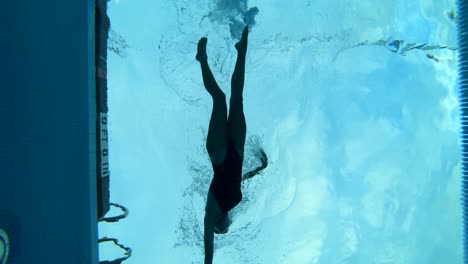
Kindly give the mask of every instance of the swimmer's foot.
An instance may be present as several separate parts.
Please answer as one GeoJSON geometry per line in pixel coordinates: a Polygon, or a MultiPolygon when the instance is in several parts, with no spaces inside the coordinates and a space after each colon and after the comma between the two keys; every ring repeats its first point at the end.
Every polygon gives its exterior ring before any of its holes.
{"type": "Polygon", "coordinates": [[[197,48],[196,60],[200,62],[208,60],[207,59],[206,48],[207,42],[207,38],[205,37],[203,37],[199,40],[197,48]]]}
{"type": "Polygon", "coordinates": [[[242,36],[240,40],[240,41],[235,44],[235,47],[239,53],[245,53],[247,49],[247,45],[248,35],[249,31],[248,26],[245,26],[243,32],[242,31],[242,36]]]}

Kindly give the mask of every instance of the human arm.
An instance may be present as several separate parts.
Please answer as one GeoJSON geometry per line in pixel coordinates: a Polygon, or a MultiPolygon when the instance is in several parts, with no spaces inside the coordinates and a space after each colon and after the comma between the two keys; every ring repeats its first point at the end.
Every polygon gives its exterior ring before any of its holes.
{"type": "Polygon", "coordinates": [[[209,227],[208,229],[206,224],[205,223],[204,234],[204,242],[205,254],[205,258],[204,263],[207,264],[212,264],[213,256],[213,249],[214,231],[212,224],[211,227],[212,225],[211,231],[209,227]]]}
{"type": "Polygon", "coordinates": [[[265,152],[264,153],[263,149],[260,149],[260,155],[261,165],[253,170],[246,173],[242,176],[242,181],[249,179],[258,174],[264,169],[268,166],[268,159],[265,152]]]}

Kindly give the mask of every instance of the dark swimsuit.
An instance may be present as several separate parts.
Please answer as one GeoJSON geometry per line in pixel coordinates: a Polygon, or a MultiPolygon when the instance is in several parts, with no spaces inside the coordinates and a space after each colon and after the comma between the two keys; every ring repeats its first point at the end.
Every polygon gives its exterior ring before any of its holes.
{"type": "Polygon", "coordinates": [[[216,165],[212,164],[214,172],[214,176],[209,189],[215,198],[223,214],[226,213],[240,203],[242,196],[240,187],[241,185],[242,163],[242,157],[237,152],[233,144],[232,140],[228,140],[227,149],[225,159],[220,165],[216,165]]]}

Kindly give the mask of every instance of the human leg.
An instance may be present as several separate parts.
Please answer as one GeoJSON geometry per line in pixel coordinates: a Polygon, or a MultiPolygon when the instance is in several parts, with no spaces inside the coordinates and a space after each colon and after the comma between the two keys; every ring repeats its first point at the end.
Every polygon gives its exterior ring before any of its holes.
{"type": "Polygon", "coordinates": [[[238,97],[242,98],[242,94],[243,90],[245,75],[245,62],[247,49],[248,33],[248,27],[246,26],[243,31],[242,36],[239,42],[235,44],[238,54],[234,70],[231,81],[231,97],[238,97]]]}
{"type": "Polygon", "coordinates": [[[248,31],[248,27],[246,26],[242,34],[241,40],[235,45],[238,52],[238,55],[234,71],[231,82],[231,91],[230,106],[228,122],[228,138],[232,139],[235,147],[241,157],[243,158],[244,149],[246,134],[246,123],[243,108],[243,90],[245,75],[245,61],[247,49],[248,31]]]}
{"type": "Polygon", "coordinates": [[[225,95],[221,96],[223,97],[213,98],[213,106],[212,113],[209,124],[209,128],[207,138],[206,147],[212,163],[215,165],[221,164],[224,160],[226,154],[227,146],[227,120],[226,122],[227,109],[225,101],[225,95]]]}
{"type": "Polygon", "coordinates": [[[207,61],[206,50],[207,39],[202,37],[198,43],[198,49],[196,58],[200,63],[204,85],[206,89],[212,97],[213,101],[213,108],[211,118],[209,123],[209,127],[206,146],[211,160],[213,164],[218,165],[223,162],[226,153],[227,123],[227,110],[225,94],[219,87],[210,69],[207,61]]]}

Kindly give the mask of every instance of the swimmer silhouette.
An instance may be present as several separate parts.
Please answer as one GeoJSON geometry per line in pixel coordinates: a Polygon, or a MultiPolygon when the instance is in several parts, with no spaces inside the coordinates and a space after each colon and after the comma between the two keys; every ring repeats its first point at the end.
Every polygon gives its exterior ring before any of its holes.
{"type": "Polygon", "coordinates": [[[208,65],[206,51],[207,37],[200,38],[198,44],[196,60],[200,62],[204,86],[213,99],[213,105],[206,146],[214,171],[214,175],[208,193],[205,211],[204,228],[205,264],[212,263],[213,255],[213,245],[214,233],[223,234],[227,232],[231,223],[228,213],[231,209],[238,205],[242,198],[241,188],[242,167],[246,134],[246,123],[243,111],[243,92],[248,34],[249,30],[247,26],[243,30],[241,40],[235,44],[238,54],[236,63],[231,82],[231,92],[229,118],[227,118],[226,96],[219,87],[208,65]]]}

